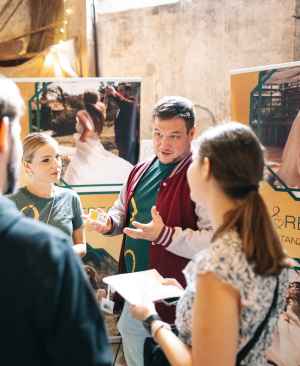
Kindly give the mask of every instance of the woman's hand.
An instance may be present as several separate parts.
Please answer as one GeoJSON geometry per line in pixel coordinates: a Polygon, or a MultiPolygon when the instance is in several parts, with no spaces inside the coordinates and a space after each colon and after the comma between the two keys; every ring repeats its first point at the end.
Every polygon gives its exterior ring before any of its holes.
{"type": "Polygon", "coordinates": [[[85,244],[79,243],[81,244],[74,244],[72,248],[73,248],[74,252],[80,257],[84,257],[86,255],[87,251],[87,249],[86,244],[85,244]]]}
{"type": "Polygon", "coordinates": [[[178,287],[180,289],[184,289],[182,285],[174,278],[163,278],[161,281],[162,284],[165,285],[172,285],[178,287]]]}
{"type": "Polygon", "coordinates": [[[140,304],[132,305],[131,304],[129,308],[130,312],[135,319],[143,321],[144,320],[149,316],[157,313],[153,302],[150,302],[146,304],[140,304]]]}

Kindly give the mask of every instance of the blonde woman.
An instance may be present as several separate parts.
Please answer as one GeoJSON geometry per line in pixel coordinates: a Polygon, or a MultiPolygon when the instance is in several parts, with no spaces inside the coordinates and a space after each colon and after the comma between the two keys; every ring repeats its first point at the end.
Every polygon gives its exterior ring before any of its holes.
{"type": "Polygon", "coordinates": [[[187,286],[182,297],[177,304],[176,321],[179,337],[172,332],[169,326],[158,318],[153,304],[132,306],[132,313],[137,319],[142,320],[162,349],[166,358],[159,363],[155,362],[155,366],[168,365],[185,366],[189,365],[202,366],[220,365],[225,366],[245,365],[250,366],[267,366],[265,351],[270,344],[273,331],[279,316],[285,305],[285,296],[288,278],[287,260],[263,200],[259,192],[259,184],[263,177],[264,162],[262,149],[257,138],[249,128],[237,123],[227,123],[213,128],[203,133],[199,142],[199,149],[187,173],[192,200],[197,203],[201,202],[207,209],[214,228],[214,235],[209,247],[199,252],[184,270],[187,286]]]}
{"type": "Polygon", "coordinates": [[[27,180],[26,185],[18,190],[15,194],[10,195],[9,198],[14,201],[17,207],[23,214],[58,228],[73,239],[74,249],[78,255],[83,256],[86,251],[86,246],[85,235],[83,227],[82,210],[80,200],[76,192],[66,188],[60,187],[55,185],[60,179],[62,167],[61,158],[59,154],[59,147],[57,141],[47,134],[41,133],[31,133],[23,140],[23,165],[27,180]]]}

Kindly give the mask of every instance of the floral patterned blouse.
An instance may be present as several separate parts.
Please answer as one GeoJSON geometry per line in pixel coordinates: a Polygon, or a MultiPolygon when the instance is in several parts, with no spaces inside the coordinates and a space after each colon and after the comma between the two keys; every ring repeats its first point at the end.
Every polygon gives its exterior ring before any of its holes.
{"type": "MultiPolygon", "coordinates": [[[[240,236],[234,231],[230,231],[212,243],[208,249],[203,250],[197,254],[184,270],[187,286],[183,295],[177,304],[176,319],[176,325],[178,329],[180,338],[187,344],[191,346],[192,312],[192,307],[196,290],[196,283],[197,275],[209,272],[213,272],[223,281],[229,284],[235,288],[240,292],[241,304],[239,339],[238,349],[240,350],[253,336],[256,329],[264,319],[272,303],[274,292],[276,285],[276,278],[273,276],[261,276],[254,273],[252,265],[249,264],[242,250],[240,236]]],[[[278,297],[276,306],[272,312],[267,325],[254,347],[243,361],[242,365],[253,366],[265,366],[267,363],[264,354],[266,349],[271,345],[272,333],[278,319],[279,315],[283,310],[285,305],[285,298],[288,282],[288,269],[283,269],[279,277],[279,282],[278,297]]]]}

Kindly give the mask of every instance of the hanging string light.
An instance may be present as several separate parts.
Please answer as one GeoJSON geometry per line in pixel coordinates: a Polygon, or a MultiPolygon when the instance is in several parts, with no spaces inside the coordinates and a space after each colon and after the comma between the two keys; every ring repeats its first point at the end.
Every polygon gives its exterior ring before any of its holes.
{"type": "Polygon", "coordinates": [[[68,45],[64,44],[67,40],[69,35],[69,31],[68,27],[70,24],[70,17],[73,13],[73,9],[71,4],[71,0],[63,0],[63,10],[60,17],[60,21],[57,23],[56,32],[56,44],[51,47],[48,53],[45,58],[43,66],[43,74],[46,75],[60,77],[71,76],[75,77],[77,74],[67,55],[65,54],[65,50],[68,49],[68,45]]]}
{"type": "Polygon", "coordinates": [[[67,15],[71,15],[73,12],[74,11],[70,8],[66,8],[65,12],[67,15]]]}
{"type": "Polygon", "coordinates": [[[69,17],[73,14],[73,10],[71,6],[71,4],[69,4],[69,0],[64,0],[64,6],[62,23],[61,25],[58,29],[57,40],[58,38],[58,43],[62,43],[67,40],[68,35],[68,31],[69,17]]]}

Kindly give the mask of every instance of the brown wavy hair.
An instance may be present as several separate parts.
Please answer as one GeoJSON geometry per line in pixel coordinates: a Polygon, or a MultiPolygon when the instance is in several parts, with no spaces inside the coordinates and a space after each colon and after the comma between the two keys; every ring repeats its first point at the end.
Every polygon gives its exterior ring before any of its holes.
{"type": "Polygon", "coordinates": [[[225,194],[238,203],[237,207],[225,214],[223,223],[214,234],[213,240],[215,240],[225,232],[234,229],[239,233],[247,260],[254,265],[254,271],[259,275],[278,274],[286,264],[286,256],[263,199],[258,190],[260,181],[263,179],[264,165],[263,149],[258,139],[251,129],[239,123],[232,122],[222,124],[206,131],[200,138],[199,155],[201,162],[206,156],[210,161],[211,173],[225,194]]]}
{"type": "Polygon", "coordinates": [[[98,93],[91,91],[85,91],[83,95],[83,100],[86,111],[88,112],[94,124],[95,129],[98,134],[101,134],[103,129],[104,123],[104,116],[102,112],[97,106],[97,102],[99,101],[99,97],[98,93]]]}

